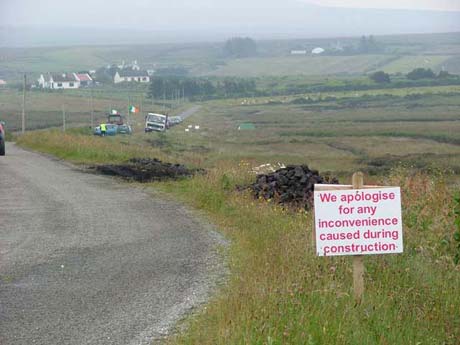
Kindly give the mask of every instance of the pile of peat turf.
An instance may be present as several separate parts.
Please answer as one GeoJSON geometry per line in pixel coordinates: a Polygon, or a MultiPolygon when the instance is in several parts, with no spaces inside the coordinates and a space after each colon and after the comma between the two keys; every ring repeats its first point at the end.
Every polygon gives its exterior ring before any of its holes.
{"type": "Polygon", "coordinates": [[[115,176],[119,176],[129,180],[133,180],[139,182],[147,182],[181,178],[184,177],[188,177],[198,172],[197,170],[189,169],[183,165],[177,164],[165,163],[157,159],[139,158],[134,158],[129,160],[126,164],[112,165],[100,165],[93,167],[96,171],[105,175],[115,176]]]}
{"type": "Polygon", "coordinates": [[[273,200],[279,203],[287,206],[302,207],[308,209],[312,207],[313,203],[313,198],[314,184],[338,184],[338,180],[328,175],[320,176],[318,171],[309,169],[307,165],[291,165],[271,173],[258,175],[255,183],[249,186],[253,193],[255,198],[262,198],[268,200],[273,200]]]}

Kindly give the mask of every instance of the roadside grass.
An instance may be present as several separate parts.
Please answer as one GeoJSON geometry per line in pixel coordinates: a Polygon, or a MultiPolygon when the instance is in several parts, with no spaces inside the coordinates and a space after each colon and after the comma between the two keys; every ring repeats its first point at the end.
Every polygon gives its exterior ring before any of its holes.
{"type": "Polygon", "coordinates": [[[127,136],[103,137],[93,136],[88,128],[77,127],[64,132],[55,129],[44,131],[40,131],[28,132],[22,135],[15,135],[16,143],[21,146],[36,151],[53,155],[59,158],[67,160],[76,164],[111,164],[124,163],[132,158],[154,158],[162,160],[164,162],[176,163],[185,162],[188,167],[194,168],[203,166],[205,159],[202,154],[193,150],[189,150],[185,149],[179,144],[166,141],[165,146],[159,144],[162,140],[166,140],[162,135],[156,137],[156,141],[152,142],[152,137],[147,134],[143,134],[139,136],[127,136]]]}
{"type": "MultiPolygon", "coordinates": [[[[395,170],[384,176],[369,178],[367,183],[402,186],[405,254],[366,257],[366,289],[364,303],[356,307],[352,297],[351,258],[315,258],[311,234],[311,213],[285,209],[270,202],[254,200],[248,193],[234,191],[236,186],[250,183],[255,176],[248,172],[256,162],[214,160],[205,175],[179,181],[153,184],[157,188],[172,194],[206,213],[231,242],[228,258],[230,273],[227,284],[221,288],[217,296],[193,318],[185,321],[186,330],[168,340],[170,344],[411,344],[439,344],[456,345],[460,335],[460,270],[452,261],[455,254],[452,188],[448,184],[450,177],[439,174],[427,175],[400,170],[395,170]]],[[[30,133],[18,138],[19,144],[75,162],[84,163],[120,162],[133,157],[158,157],[170,161],[174,158],[189,160],[187,151],[165,157],[159,148],[146,146],[130,137],[95,138],[86,134],[84,130],[73,130],[67,133],[56,131],[30,133]]],[[[209,164],[203,155],[195,154],[195,165],[201,166],[209,164]]],[[[171,140],[166,136],[156,139],[166,141],[171,140]]]]}
{"type": "Polygon", "coordinates": [[[169,339],[170,344],[382,344],[457,345],[460,338],[460,270],[453,262],[455,254],[453,200],[458,175],[446,175],[436,172],[444,167],[460,167],[458,138],[458,110],[460,98],[456,95],[431,95],[418,99],[419,107],[412,107],[411,98],[397,106],[381,104],[349,107],[342,104],[334,110],[321,108],[313,109],[294,104],[261,104],[246,106],[234,100],[207,101],[198,113],[167,133],[150,135],[136,134],[131,137],[96,138],[76,130],[63,133],[58,131],[30,133],[18,138],[19,144],[80,163],[119,162],[134,157],[155,157],[206,168],[208,174],[179,181],[153,184],[158,187],[208,214],[211,219],[231,241],[228,258],[230,272],[228,282],[214,299],[193,318],[185,321],[186,331],[169,339]],[[363,305],[355,306],[352,295],[352,267],[350,257],[315,258],[311,235],[311,214],[282,208],[270,202],[253,200],[249,194],[235,191],[236,186],[249,183],[255,178],[248,171],[257,164],[266,163],[307,163],[320,171],[333,170],[345,184],[354,170],[371,167],[384,168],[377,176],[368,177],[366,183],[402,186],[405,254],[366,257],[366,291],[363,305]],[[435,165],[429,174],[414,173],[421,168],[395,169],[398,161],[435,165]],[[238,131],[238,124],[251,121],[257,128],[253,131],[238,131]],[[184,131],[186,125],[200,125],[200,130],[184,131]]]}
{"type": "Polygon", "coordinates": [[[104,138],[92,136],[80,129],[76,129],[65,133],[55,130],[27,133],[23,135],[17,136],[17,143],[21,146],[41,152],[52,154],[59,158],[68,160],[75,163],[85,164],[102,163],[119,163],[135,157],[147,157],[165,159],[166,157],[158,150],[154,148],[129,143],[129,137],[122,141],[118,138],[104,137],[104,138]]]}
{"type": "Polygon", "coordinates": [[[460,319],[459,268],[453,264],[454,246],[452,238],[454,231],[452,211],[452,195],[442,177],[408,173],[402,170],[396,171],[379,182],[388,185],[401,185],[403,193],[403,208],[405,252],[400,255],[370,256],[365,258],[366,272],[366,290],[363,305],[356,306],[352,296],[352,267],[350,258],[316,258],[311,236],[311,213],[284,209],[269,202],[253,200],[251,196],[234,191],[234,186],[251,181],[247,164],[222,163],[206,175],[173,183],[155,184],[159,188],[173,194],[199,209],[204,210],[232,242],[228,263],[231,272],[228,283],[213,300],[192,319],[185,321],[188,330],[171,338],[169,344],[415,344],[456,344],[460,336],[460,319]]]}

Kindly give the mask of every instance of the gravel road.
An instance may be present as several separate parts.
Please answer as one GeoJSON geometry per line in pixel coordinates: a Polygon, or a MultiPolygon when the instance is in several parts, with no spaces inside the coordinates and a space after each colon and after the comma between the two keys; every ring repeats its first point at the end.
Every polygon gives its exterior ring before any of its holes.
{"type": "Polygon", "coordinates": [[[181,116],[183,120],[191,116],[201,109],[201,106],[199,105],[195,105],[189,109],[179,114],[178,116],[181,116]]]}
{"type": "Polygon", "coordinates": [[[12,144],[7,144],[7,156],[0,158],[0,345],[22,344],[65,345],[79,344],[149,344],[161,338],[190,309],[205,301],[222,271],[221,260],[215,250],[224,242],[208,225],[198,220],[182,206],[162,199],[128,183],[121,183],[114,179],[82,172],[72,166],[41,155],[25,151],[12,144]]]}

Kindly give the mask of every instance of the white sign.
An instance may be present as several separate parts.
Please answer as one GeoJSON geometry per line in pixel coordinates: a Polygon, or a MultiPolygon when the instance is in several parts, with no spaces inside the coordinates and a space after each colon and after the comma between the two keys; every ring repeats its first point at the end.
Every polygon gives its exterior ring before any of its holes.
{"type": "Polygon", "coordinates": [[[323,190],[324,187],[314,193],[315,223],[317,256],[357,255],[403,253],[403,248],[400,187],[395,187],[364,189],[332,190],[323,190]]]}

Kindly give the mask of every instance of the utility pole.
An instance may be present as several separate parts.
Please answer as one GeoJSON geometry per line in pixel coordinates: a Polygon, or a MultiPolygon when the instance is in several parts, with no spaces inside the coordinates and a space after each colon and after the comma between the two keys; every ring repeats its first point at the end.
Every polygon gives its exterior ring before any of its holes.
{"type": "Polygon", "coordinates": [[[22,116],[21,120],[22,126],[21,125],[22,130],[22,134],[26,133],[25,132],[25,112],[26,94],[26,85],[27,81],[26,79],[26,75],[24,72],[23,85],[23,93],[22,112],[22,116]]]}
{"type": "Polygon", "coordinates": [[[130,95],[128,95],[128,116],[127,114],[128,118],[128,125],[131,124],[131,119],[130,104],[131,102],[130,95]]]}
{"type": "Polygon", "coordinates": [[[62,108],[63,124],[63,132],[67,131],[66,130],[66,117],[65,106],[63,103],[62,108]]]}
{"type": "Polygon", "coordinates": [[[143,112],[144,94],[145,93],[141,93],[141,99],[139,112],[142,114],[143,112]]]}
{"type": "Polygon", "coordinates": [[[91,87],[90,91],[90,95],[91,111],[91,122],[90,126],[91,124],[91,130],[94,126],[94,111],[93,94],[93,90],[91,87]]]}

